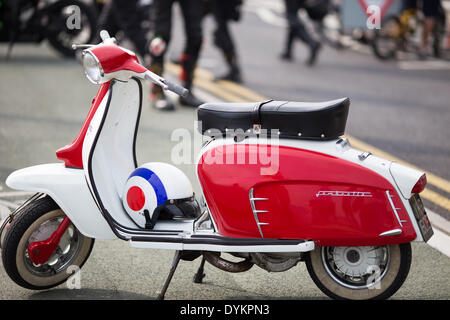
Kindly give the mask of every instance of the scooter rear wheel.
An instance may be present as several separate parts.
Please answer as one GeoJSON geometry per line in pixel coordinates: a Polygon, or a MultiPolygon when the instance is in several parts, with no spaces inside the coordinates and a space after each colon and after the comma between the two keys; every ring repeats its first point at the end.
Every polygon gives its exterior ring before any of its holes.
{"type": "Polygon", "coordinates": [[[358,300],[375,300],[386,299],[393,295],[401,286],[404,282],[409,272],[411,261],[411,245],[408,243],[396,245],[371,247],[317,247],[314,251],[310,252],[306,258],[306,263],[307,269],[311,277],[320,290],[333,299],[358,300]]]}
{"type": "Polygon", "coordinates": [[[2,251],[2,259],[5,270],[11,279],[19,285],[28,289],[41,290],[54,287],[66,281],[71,275],[69,267],[74,266],[81,268],[88,258],[94,244],[94,239],[82,235],[73,224],[70,224],[60,240],[58,247],[49,259],[44,264],[36,264],[29,258],[28,251],[28,244],[37,241],[41,241],[47,239],[59,225],[65,216],[64,212],[60,208],[50,197],[46,197],[35,200],[22,209],[14,218],[5,236],[2,251]]]}

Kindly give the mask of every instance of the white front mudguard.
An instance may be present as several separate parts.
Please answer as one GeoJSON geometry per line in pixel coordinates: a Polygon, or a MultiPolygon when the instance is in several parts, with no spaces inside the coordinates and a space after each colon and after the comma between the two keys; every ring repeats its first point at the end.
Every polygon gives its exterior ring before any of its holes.
{"type": "Polygon", "coordinates": [[[50,196],[60,207],[82,234],[88,237],[100,239],[114,239],[118,238],[114,234],[99,210],[91,195],[86,182],[83,169],[66,168],[63,163],[53,163],[34,166],[18,170],[10,174],[6,181],[7,186],[13,189],[26,191],[30,191],[44,193],[50,196]]]}

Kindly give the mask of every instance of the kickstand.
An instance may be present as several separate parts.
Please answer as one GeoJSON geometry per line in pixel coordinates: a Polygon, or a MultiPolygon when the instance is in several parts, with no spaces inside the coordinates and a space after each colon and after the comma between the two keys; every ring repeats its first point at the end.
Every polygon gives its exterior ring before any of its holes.
{"type": "Polygon", "coordinates": [[[165,282],[160,294],[158,295],[157,300],[164,300],[164,297],[169,285],[177,267],[181,257],[181,251],[176,251],[173,259],[172,266],[170,270],[169,274],[165,282]]]}
{"type": "Polygon", "coordinates": [[[200,265],[198,269],[196,274],[194,275],[193,282],[196,283],[202,283],[205,276],[204,269],[205,259],[202,255],[202,260],[200,265]]]}

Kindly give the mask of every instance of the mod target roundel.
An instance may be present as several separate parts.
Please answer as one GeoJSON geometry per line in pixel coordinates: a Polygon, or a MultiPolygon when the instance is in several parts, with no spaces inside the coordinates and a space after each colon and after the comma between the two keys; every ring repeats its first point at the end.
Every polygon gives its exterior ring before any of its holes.
{"type": "Polygon", "coordinates": [[[140,227],[144,228],[146,223],[146,218],[144,212],[147,209],[150,217],[151,218],[156,207],[163,204],[167,201],[167,194],[164,185],[156,174],[151,170],[144,167],[140,167],[133,171],[126,182],[122,199],[123,205],[131,219],[140,227]]]}
{"type": "Polygon", "coordinates": [[[128,190],[126,196],[126,201],[130,209],[134,211],[138,211],[142,210],[145,204],[145,195],[143,191],[140,187],[136,186],[131,186],[128,190]]]}

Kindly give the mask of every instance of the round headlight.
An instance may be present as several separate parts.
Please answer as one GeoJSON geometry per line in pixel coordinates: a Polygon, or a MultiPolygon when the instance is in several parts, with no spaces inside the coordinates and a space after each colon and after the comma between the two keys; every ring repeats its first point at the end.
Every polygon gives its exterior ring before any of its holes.
{"type": "Polygon", "coordinates": [[[85,73],[88,79],[92,82],[96,84],[100,84],[104,75],[103,69],[102,68],[97,58],[89,51],[83,51],[82,59],[82,63],[84,68],[85,73]]]}

